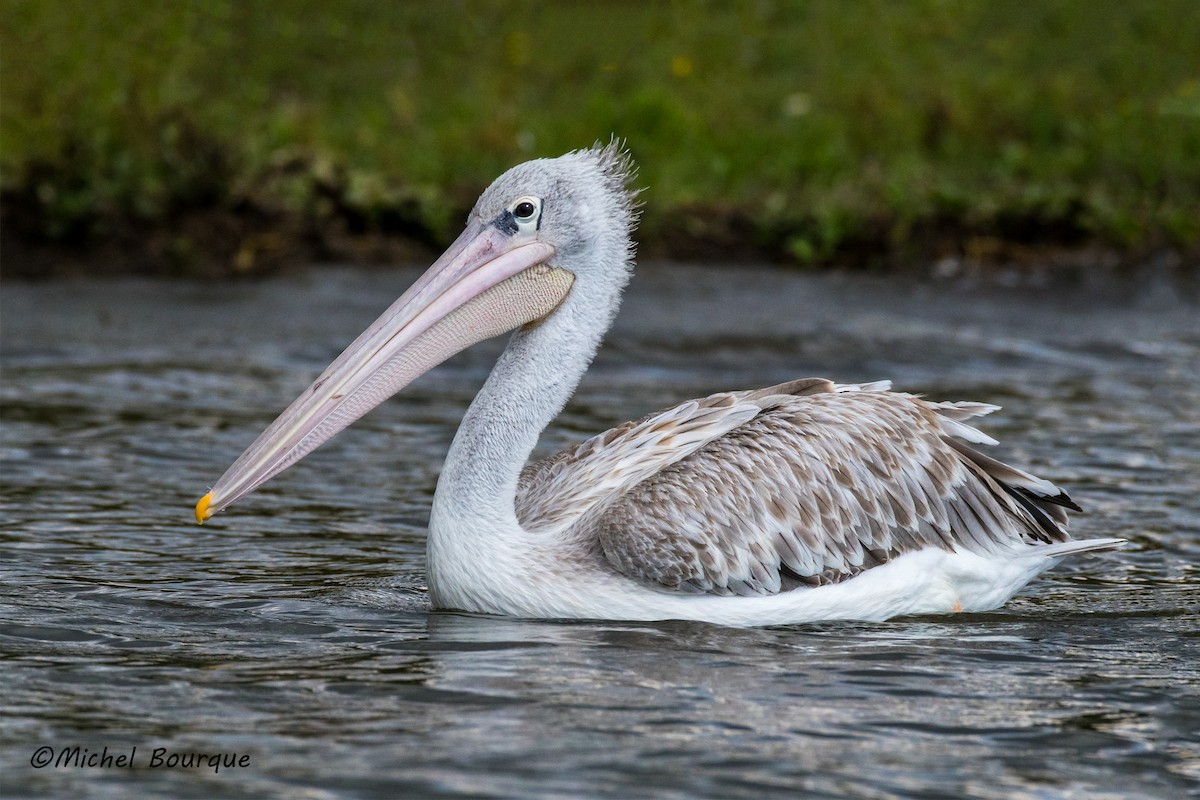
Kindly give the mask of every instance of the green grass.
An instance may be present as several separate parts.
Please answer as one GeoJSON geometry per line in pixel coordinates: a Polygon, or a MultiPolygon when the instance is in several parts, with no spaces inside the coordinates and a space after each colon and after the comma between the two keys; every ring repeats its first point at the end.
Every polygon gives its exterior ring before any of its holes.
{"type": "MultiPolygon", "coordinates": [[[[1200,4],[1190,0],[1124,3],[1065,0],[1035,3],[952,2],[671,3],[321,2],[310,0],[146,4],[114,1],[3,0],[3,38],[0,42],[0,177],[9,232],[30,240],[90,245],[141,230],[178,230],[188,214],[263,212],[311,231],[337,224],[353,232],[402,231],[431,241],[448,238],[479,190],[507,166],[529,157],[553,155],[614,135],[626,138],[642,168],[646,217],[641,238],[651,252],[687,250],[686,241],[716,242],[804,263],[853,260],[863,251],[922,255],[930,231],[1031,242],[1099,243],[1130,252],[1165,246],[1194,253],[1200,242],[1200,4]]],[[[204,233],[180,233],[183,254],[205,249],[204,233]]]]}

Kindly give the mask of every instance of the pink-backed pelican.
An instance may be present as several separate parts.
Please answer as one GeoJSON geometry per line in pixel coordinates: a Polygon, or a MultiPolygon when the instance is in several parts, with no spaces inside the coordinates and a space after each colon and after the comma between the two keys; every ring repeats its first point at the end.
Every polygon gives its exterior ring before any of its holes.
{"type": "Polygon", "coordinates": [[[1114,548],[1121,539],[1070,540],[1064,508],[1079,509],[1056,485],[983,454],[969,445],[996,443],[965,421],[997,409],[982,403],[930,402],[879,383],[849,385],[804,378],[764,389],[713,394],[622,425],[537,463],[525,465],[540,435],[572,395],[614,317],[633,266],[632,232],[637,220],[631,158],[616,143],[516,165],[481,195],[462,234],[417,282],[343,352],[246,450],[195,507],[198,522],[249,494],[435,365],[478,341],[516,330],[460,425],[439,478],[428,531],[428,586],[434,608],[528,617],[640,620],[683,619],[746,626],[994,609],[1030,580],[1069,554],[1114,548]]]}

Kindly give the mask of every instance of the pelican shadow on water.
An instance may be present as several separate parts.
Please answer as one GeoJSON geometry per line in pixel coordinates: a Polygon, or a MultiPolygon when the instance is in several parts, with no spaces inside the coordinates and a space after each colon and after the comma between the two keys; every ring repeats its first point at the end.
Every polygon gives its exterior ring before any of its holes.
{"type": "Polygon", "coordinates": [[[1054,484],[982,453],[973,446],[996,442],[967,422],[997,409],[978,402],[932,402],[890,389],[888,382],[847,385],[811,377],[757,390],[717,393],[624,424],[535,464],[526,463],[541,433],[567,403],[610,326],[633,267],[632,231],[637,221],[631,157],[616,143],[516,165],[496,180],[477,201],[463,233],[417,282],[343,352],[246,450],[195,507],[200,522],[255,490],[435,365],[476,342],[515,330],[456,433],[438,483],[428,531],[428,585],[434,607],[523,617],[643,620],[685,619],[744,626],[994,609],[1035,576],[1068,555],[1118,547],[1121,539],[1070,540],[1065,510],[1079,508],[1054,484]]]}

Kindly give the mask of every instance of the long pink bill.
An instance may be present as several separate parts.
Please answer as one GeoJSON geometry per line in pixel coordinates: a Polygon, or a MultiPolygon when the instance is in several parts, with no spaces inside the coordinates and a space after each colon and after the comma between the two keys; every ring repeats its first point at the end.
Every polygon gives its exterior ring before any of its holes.
{"type": "Polygon", "coordinates": [[[421,278],[369,327],[245,451],[196,505],[195,514],[199,523],[243,497],[296,462],[428,370],[468,346],[547,316],[565,298],[575,278],[569,271],[548,265],[555,249],[539,240],[520,241],[490,224],[474,219],[464,232],[421,278]]]}

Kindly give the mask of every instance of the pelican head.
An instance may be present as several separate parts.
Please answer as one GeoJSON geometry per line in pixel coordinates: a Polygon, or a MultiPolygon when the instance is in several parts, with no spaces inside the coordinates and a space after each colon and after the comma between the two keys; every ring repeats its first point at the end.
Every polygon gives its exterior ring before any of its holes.
{"type": "Polygon", "coordinates": [[[431,368],[474,343],[544,320],[571,296],[594,286],[614,287],[617,296],[627,281],[633,257],[629,234],[635,221],[634,194],[626,186],[633,172],[629,155],[616,142],[550,159],[540,159],[518,165],[500,176],[480,197],[469,216],[465,230],[436,262],[302,393],[234,463],[195,507],[199,523],[258,488],[431,368]]]}

